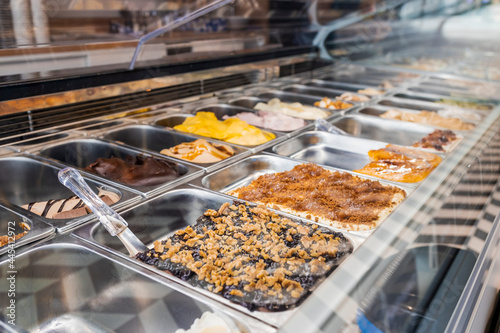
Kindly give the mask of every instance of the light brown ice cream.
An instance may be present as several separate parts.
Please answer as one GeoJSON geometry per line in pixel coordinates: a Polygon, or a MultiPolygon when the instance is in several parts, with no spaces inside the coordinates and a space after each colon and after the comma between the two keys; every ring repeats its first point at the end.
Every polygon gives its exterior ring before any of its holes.
{"type": "Polygon", "coordinates": [[[168,149],[164,149],[159,153],[177,158],[190,161],[196,163],[213,163],[218,162],[234,155],[234,151],[232,147],[220,144],[210,143],[203,139],[198,139],[198,140],[183,143],[168,149]]]}
{"type": "Polygon", "coordinates": [[[287,103],[281,102],[278,98],[274,98],[267,103],[258,103],[253,109],[259,110],[280,113],[293,117],[312,120],[326,118],[331,114],[324,110],[314,107],[302,105],[301,103],[287,103]]]}
{"type": "Polygon", "coordinates": [[[470,130],[474,128],[474,124],[467,123],[458,118],[448,118],[439,116],[436,112],[426,111],[421,111],[417,113],[410,112],[406,112],[395,109],[391,109],[380,115],[381,118],[399,120],[434,126],[436,126],[453,130],[470,130]]]}

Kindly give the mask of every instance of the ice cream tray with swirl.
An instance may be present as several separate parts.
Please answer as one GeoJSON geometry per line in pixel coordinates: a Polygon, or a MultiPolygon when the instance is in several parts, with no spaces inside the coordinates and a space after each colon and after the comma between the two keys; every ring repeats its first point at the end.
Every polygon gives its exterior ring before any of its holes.
{"type": "MultiPolygon", "coordinates": [[[[56,179],[60,168],[45,161],[37,159],[25,154],[14,153],[0,158],[0,166],[4,172],[5,177],[0,177],[0,187],[2,191],[0,203],[10,207],[28,220],[28,224],[32,222],[37,224],[50,225],[60,230],[65,230],[94,217],[84,203],[56,179]]],[[[100,195],[102,199],[114,208],[119,208],[138,200],[139,194],[117,184],[113,184],[90,177],[86,179],[92,190],[100,195]]],[[[29,230],[24,241],[37,233],[29,230]]],[[[24,222],[17,218],[17,223],[24,222]]]]}

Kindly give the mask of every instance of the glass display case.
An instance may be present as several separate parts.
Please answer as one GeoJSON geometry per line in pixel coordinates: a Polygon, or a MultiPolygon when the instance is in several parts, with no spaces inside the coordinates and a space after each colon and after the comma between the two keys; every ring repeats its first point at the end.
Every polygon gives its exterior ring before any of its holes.
{"type": "Polygon", "coordinates": [[[0,291],[0,328],[8,332],[181,332],[206,326],[221,332],[493,332],[498,329],[500,173],[500,63],[497,56],[499,7],[496,3],[460,1],[396,1],[266,0],[224,2],[190,1],[18,1],[0,3],[0,166],[4,171],[0,177],[0,291]],[[91,189],[129,224],[104,228],[88,204],[60,182],[61,169],[77,169],[91,189]],[[149,249],[132,255],[122,241],[128,229],[149,249]]]}

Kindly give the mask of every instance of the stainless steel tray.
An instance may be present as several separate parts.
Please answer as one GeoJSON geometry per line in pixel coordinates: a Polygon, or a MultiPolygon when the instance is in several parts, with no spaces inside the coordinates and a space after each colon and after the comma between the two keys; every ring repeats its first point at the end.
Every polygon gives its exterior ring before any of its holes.
{"type": "MultiPolygon", "coordinates": [[[[131,125],[122,127],[103,134],[103,139],[109,140],[119,144],[124,144],[133,147],[159,154],[161,150],[175,146],[185,142],[191,142],[199,138],[198,137],[190,136],[177,131],[171,131],[156,127],[147,125],[131,125]]],[[[207,170],[207,171],[225,165],[250,154],[249,150],[240,146],[236,146],[228,143],[225,143],[233,148],[235,153],[233,156],[216,163],[206,163],[202,164],[188,161],[179,158],[178,162],[196,165],[207,170]]],[[[208,139],[207,142],[216,142],[208,139]]]]}
{"type": "Polygon", "coordinates": [[[461,85],[455,84],[455,85],[449,80],[433,78],[430,78],[419,83],[419,87],[425,87],[429,89],[435,88],[436,89],[444,89],[452,91],[461,92],[470,92],[474,90],[479,85],[474,85],[470,83],[461,85]]]}
{"type": "Polygon", "coordinates": [[[447,87],[455,89],[473,89],[478,86],[482,86],[486,83],[482,81],[471,80],[463,78],[458,77],[454,75],[448,75],[444,74],[442,75],[431,75],[425,80],[421,82],[422,84],[447,87]]]}
{"type": "MultiPolygon", "coordinates": [[[[295,166],[305,163],[302,161],[283,157],[272,154],[264,153],[266,154],[254,155],[244,159],[232,165],[192,180],[189,184],[199,187],[226,194],[232,190],[249,185],[252,181],[265,174],[282,172],[290,170],[295,166]]],[[[350,173],[365,179],[375,180],[384,184],[388,184],[399,187],[409,193],[414,190],[411,185],[396,183],[365,175],[359,174],[330,167],[325,167],[330,170],[336,170],[350,173]]],[[[373,231],[361,232],[351,232],[335,228],[331,228],[337,231],[362,237],[369,235],[373,231]]]]}
{"type": "MultiPolygon", "coordinates": [[[[444,96],[440,95],[419,93],[408,91],[404,91],[396,93],[392,96],[398,98],[410,99],[414,101],[420,101],[431,102],[436,103],[443,99],[448,99],[460,101],[467,101],[467,99],[453,98],[448,98],[448,96],[444,96]]],[[[478,103],[485,105],[492,111],[495,107],[495,103],[488,101],[479,101],[478,103]]]]}
{"type": "Polygon", "coordinates": [[[93,163],[99,158],[112,158],[110,157],[124,158],[128,156],[135,156],[140,155],[147,156],[151,156],[151,154],[111,143],[94,139],[75,139],[47,147],[37,152],[37,156],[51,161],[60,165],[68,165],[80,169],[81,172],[92,178],[97,178],[113,184],[118,184],[132,191],[136,191],[144,195],[150,195],[155,192],[170,188],[180,183],[185,182],[198,175],[204,172],[195,166],[183,163],[179,163],[173,158],[155,156],[155,157],[173,162],[178,164],[180,169],[187,172],[183,175],[179,176],[172,176],[171,180],[167,181],[163,184],[148,186],[135,186],[117,182],[104,178],[92,173],[85,171],[84,168],[93,163]]]}
{"type": "MultiPolygon", "coordinates": [[[[317,102],[320,102],[323,97],[326,96],[316,97],[311,95],[298,93],[294,92],[289,92],[277,90],[267,90],[265,91],[260,91],[256,94],[257,98],[266,100],[266,102],[272,99],[277,98],[281,101],[287,103],[293,103],[297,102],[307,106],[312,106],[317,108],[322,109],[330,113],[330,115],[324,119],[329,119],[345,113],[351,110],[361,103],[351,101],[346,103],[352,104],[352,107],[344,109],[338,110],[323,108],[313,105],[317,102]]],[[[308,120],[305,121],[311,123],[314,121],[308,120]]]]}
{"type": "MultiPolygon", "coordinates": [[[[434,107],[426,108],[422,105],[418,104],[402,103],[395,102],[388,100],[384,100],[383,103],[362,108],[356,110],[355,113],[363,114],[365,115],[379,117],[387,111],[391,109],[396,109],[404,112],[417,114],[424,110],[434,112],[441,110],[447,109],[447,107],[434,107]],[[394,104],[400,105],[395,107],[394,104]],[[394,105],[385,105],[387,104],[392,104],[394,105]],[[407,108],[402,106],[407,106],[407,108]]],[[[472,124],[477,125],[486,114],[483,112],[475,110],[468,110],[468,112],[475,114],[478,118],[473,120],[467,119],[462,121],[472,124]]],[[[435,125],[428,124],[427,126],[439,128],[444,128],[439,126],[435,125]]],[[[469,130],[453,130],[456,132],[466,132],[469,130]]],[[[461,118],[460,115],[456,117],[461,118]]]]}
{"type": "MultiPolygon", "coordinates": [[[[179,286],[174,285],[162,277],[152,275],[140,267],[130,268],[130,263],[93,248],[69,236],[64,236],[57,240],[52,240],[48,243],[34,246],[16,254],[15,274],[19,288],[22,280],[22,291],[17,292],[15,298],[18,311],[16,318],[16,329],[37,332],[134,332],[175,332],[178,328],[188,329],[206,310],[229,317],[243,333],[258,332],[275,332],[273,328],[218,304],[212,304],[179,286]],[[51,300],[42,307],[36,305],[51,300]]],[[[8,291],[9,260],[2,260],[0,264],[0,288],[8,291]]],[[[8,321],[7,313],[10,300],[6,293],[0,300],[3,320],[8,321]]]]}
{"type": "MultiPolygon", "coordinates": [[[[306,95],[301,95],[276,91],[271,91],[269,92],[257,94],[258,97],[248,96],[243,96],[228,101],[229,105],[239,106],[253,109],[259,102],[266,103],[273,98],[277,98],[286,103],[293,103],[297,102],[309,106],[313,106],[319,109],[325,110],[331,114],[325,119],[330,119],[338,115],[342,114],[347,110],[351,110],[352,108],[341,110],[324,109],[313,105],[315,102],[320,100],[306,95]]],[[[291,137],[304,130],[313,127],[314,120],[303,119],[306,125],[293,131],[287,133],[290,138],[291,137]]],[[[355,104],[356,103],[352,103],[354,108],[355,104]]]]}
{"type": "Polygon", "coordinates": [[[500,87],[499,83],[492,80],[483,80],[469,77],[465,78],[457,75],[442,74],[440,75],[434,75],[423,80],[418,85],[422,87],[444,89],[452,92],[472,94],[476,98],[490,98],[498,100],[498,90],[500,87]]]}
{"type": "Polygon", "coordinates": [[[412,47],[414,48],[407,48],[402,51],[396,50],[377,58],[370,59],[370,64],[376,64],[379,68],[383,68],[386,66],[401,70],[402,67],[407,70],[422,72],[426,73],[438,71],[442,72],[451,69],[451,64],[455,64],[463,59],[463,54],[458,53],[453,50],[438,49],[430,51],[426,49],[418,48],[412,47]],[[419,66],[422,63],[431,64],[432,69],[421,69],[414,66],[415,65],[419,66]],[[444,61],[444,63],[436,63],[436,60],[444,61]]]}
{"type": "Polygon", "coordinates": [[[252,96],[242,96],[238,97],[234,98],[236,99],[231,99],[226,103],[232,106],[255,110],[254,109],[254,107],[259,103],[267,103],[268,99],[252,96]]]}
{"type": "Polygon", "coordinates": [[[339,90],[334,88],[314,87],[316,86],[302,85],[295,84],[283,87],[283,91],[293,93],[302,94],[306,95],[317,96],[319,101],[322,97],[327,97],[333,99],[334,99],[349,90],[339,90]]]}
{"type": "Polygon", "coordinates": [[[0,156],[5,155],[12,154],[15,150],[9,147],[0,147],[0,156]]]}
{"type": "MultiPolygon", "coordinates": [[[[63,199],[75,195],[58,181],[58,173],[60,169],[44,162],[23,156],[19,156],[0,158],[0,167],[3,171],[3,175],[0,179],[1,197],[0,201],[3,201],[18,206],[25,216],[32,220],[39,220],[44,222],[57,228],[61,231],[65,230],[94,217],[94,213],[72,219],[51,219],[39,216],[21,208],[21,206],[32,202],[45,201],[55,199],[63,199]]],[[[86,179],[90,187],[97,193],[99,188],[116,193],[120,196],[120,200],[111,207],[120,208],[138,199],[138,194],[119,187],[113,187],[103,183],[90,179],[86,179]]]]}
{"type": "Polygon", "coordinates": [[[420,86],[429,88],[431,87],[435,87],[448,89],[453,92],[463,92],[471,94],[477,98],[491,98],[495,99],[497,97],[500,87],[499,83],[487,82],[483,80],[467,79],[453,75],[440,75],[430,77],[425,80],[420,82],[420,86]]]}
{"type": "MultiPolygon", "coordinates": [[[[381,85],[384,80],[390,80],[392,76],[372,76],[358,75],[354,76],[350,75],[344,75],[332,76],[329,75],[325,76],[316,78],[317,80],[321,80],[327,83],[344,84],[350,84],[362,86],[366,86],[377,87],[381,85]]],[[[395,82],[390,82],[395,86],[398,84],[395,82]]],[[[308,84],[305,81],[304,84],[308,84]]]]}
{"type": "MultiPolygon", "coordinates": [[[[384,92],[384,89],[378,88],[378,85],[371,86],[355,84],[322,80],[315,79],[309,81],[303,82],[303,85],[310,87],[317,87],[321,89],[338,90],[343,92],[347,91],[355,93],[358,93],[358,90],[369,88],[372,88],[384,92]]],[[[371,95],[367,97],[372,97],[371,95]]]]}
{"type": "MultiPolygon", "coordinates": [[[[225,115],[229,116],[233,116],[239,113],[244,112],[250,112],[254,113],[259,112],[253,108],[260,101],[266,103],[269,99],[262,98],[265,94],[259,94],[257,98],[251,97],[243,97],[232,100],[226,104],[221,104],[209,105],[197,108],[194,113],[201,111],[206,111],[213,112],[219,120],[222,120],[225,115]],[[259,100],[251,106],[252,102],[256,101],[255,99],[259,100]],[[242,101],[242,103],[238,103],[238,101],[242,101]],[[238,104],[245,104],[243,105],[236,105],[238,104]]],[[[292,135],[297,132],[302,130],[314,121],[304,120],[306,124],[302,127],[292,131],[279,131],[270,129],[263,127],[258,127],[268,131],[275,133],[282,133],[282,135],[292,135]]],[[[288,96],[287,101],[290,100],[293,102],[297,101],[297,99],[304,100],[300,96],[294,95],[292,96],[288,96]]],[[[323,109],[332,114],[334,114],[336,110],[323,109]]],[[[312,106],[314,105],[310,104],[312,106]]]]}
{"type": "Polygon", "coordinates": [[[94,119],[90,120],[77,122],[67,125],[58,126],[52,129],[40,131],[34,133],[18,135],[5,138],[0,141],[0,146],[5,146],[15,151],[31,150],[35,148],[68,140],[84,135],[91,135],[96,132],[108,130],[110,128],[123,125],[126,122],[131,123],[130,121],[120,120],[112,120],[94,119]]]}
{"type": "Polygon", "coordinates": [[[439,77],[432,77],[419,83],[418,87],[429,89],[444,89],[452,94],[462,94],[467,95],[474,99],[479,98],[498,100],[497,96],[500,88],[498,84],[487,82],[477,82],[442,76],[439,77]]]}
{"type": "Polygon", "coordinates": [[[95,126],[103,128],[107,127],[106,124],[110,125],[111,126],[118,125],[108,121],[100,119],[91,119],[93,120],[88,120],[77,122],[76,122],[66,125],[59,126],[58,129],[61,131],[80,129],[82,128],[91,127],[91,128],[95,126]]]}
{"type": "Polygon", "coordinates": [[[91,135],[96,133],[109,131],[111,129],[128,124],[133,123],[130,119],[124,120],[126,119],[122,120],[117,120],[103,121],[100,123],[95,124],[88,126],[78,128],[78,130],[87,134],[87,135],[91,135]]]}
{"type": "Polygon", "coordinates": [[[279,89],[283,86],[298,83],[302,80],[304,80],[300,77],[281,77],[283,78],[276,79],[271,81],[259,83],[252,86],[251,85],[252,90],[254,88],[279,89]]]}
{"type": "MultiPolygon", "coordinates": [[[[275,98],[277,98],[284,102],[290,103],[297,102],[302,103],[300,104],[311,106],[315,106],[314,103],[319,102],[323,96],[318,98],[319,97],[314,97],[307,94],[293,93],[284,91],[273,90],[269,91],[263,92],[257,95],[258,98],[262,98],[268,100],[275,98]]],[[[336,110],[326,109],[334,114],[338,114],[341,110],[336,110]]],[[[356,105],[360,103],[354,102],[348,102],[351,104],[356,105]]]]}
{"type": "MultiPolygon", "coordinates": [[[[382,105],[373,105],[367,107],[361,108],[356,110],[355,113],[363,114],[368,116],[379,117],[390,109],[394,109],[394,107],[382,105]]],[[[425,109],[409,108],[397,107],[397,110],[409,113],[417,114],[424,110],[435,112],[434,110],[425,109]]],[[[443,127],[428,124],[426,126],[438,128],[442,128],[443,127]]],[[[465,121],[467,122],[477,124],[479,121],[465,121]]],[[[453,130],[459,132],[467,132],[467,130],[453,130]]],[[[408,122],[403,120],[396,120],[397,121],[408,122]]],[[[476,115],[481,116],[479,113],[476,115]]]]}
{"type": "Polygon", "coordinates": [[[68,137],[69,133],[61,133],[57,130],[58,131],[52,130],[47,131],[42,131],[34,133],[29,134],[25,134],[4,138],[0,140],[0,146],[8,145],[12,146],[35,145],[33,144],[43,143],[68,137]]]}
{"type": "MultiPolygon", "coordinates": [[[[259,93],[254,97],[245,96],[234,99],[228,101],[228,104],[233,105],[249,108],[253,109],[257,103],[261,102],[266,103],[272,99],[277,98],[283,102],[288,103],[293,103],[297,102],[309,106],[315,106],[314,103],[320,101],[320,98],[312,97],[311,96],[285,92],[277,90],[267,90],[269,91],[259,93]]],[[[335,112],[337,110],[324,109],[331,112],[335,112]]]]}
{"type": "Polygon", "coordinates": [[[175,113],[180,111],[178,109],[172,110],[166,109],[164,110],[157,110],[129,116],[127,116],[127,119],[129,119],[142,123],[142,122],[146,123],[154,117],[162,116],[167,114],[170,113],[175,113]]]}
{"type": "MultiPolygon", "coordinates": [[[[154,122],[154,125],[164,127],[168,129],[173,129],[173,127],[182,124],[186,118],[195,116],[191,114],[172,114],[159,119],[154,122]]],[[[282,132],[265,130],[274,134],[275,134],[276,138],[260,145],[245,146],[241,145],[234,145],[239,146],[245,148],[251,149],[253,151],[258,151],[266,148],[267,147],[285,139],[289,136],[282,132]]],[[[206,138],[206,137],[193,134],[189,133],[184,133],[187,134],[202,138],[206,138]]],[[[225,143],[223,140],[218,142],[225,143]]],[[[183,133],[185,132],[181,132],[179,133],[183,133]]]]}
{"type": "Polygon", "coordinates": [[[383,70],[379,70],[372,68],[364,68],[366,69],[362,72],[347,73],[340,71],[336,73],[329,73],[321,75],[316,78],[325,81],[342,82],[360,85],[366,85],[374,87],[378,87],[384,80],[388,80],[395,85],[400,84],[407,81],[416,79],[418,75],[407,73],[403,73],[407,76],[399,76],[402,72],[389,71],[383,70]]]}
{"type": "Polygon", "coordinates": [[[41,131],[33,133],[27,134],[18,135],[5,138],[0,141],[0,146],[3,146],[3,148],[18,152],[34,147],[48,144],[68,139],[76,136],[76,133],[68,132],[59,132],[59,130],[48,130],[46,131],[41,131]]]}
{"type": "MultiPolygon", "coordinates": [[[[149,246],[156,240],[166,238],[179,229],[195,224],[197,218],[201,216],[208,209],[218,209],[224,202],[232,202],[234,198],[193,187],[183,186],[172,190],[156,198],[147,201],[136,207],[121,213],[122,217],[128,222],[130,228],[143,242],[149,246]]],[[[116,237],[112,237],[99,223],[87,225],[73,232],[76,236],[90,242],[103,249],[113,252],[138,265],[163,276],[187,288],[218,302],[226,305],[275,327],[280,327],[298,308],[279,312],[267,312],[257,311],[251,312],[244,307],[206,290],[191,285],[167,273],[136,259],[129,258],[127,251],[116,237]]],[[[364,239],[344,233],[356,248],[364,239]]],[[[294,217],[296,219],[309,223],[313,222],[294,217]]],[[[291,215],[281,214],[287,216],[291,215]]]]}
{"type": "MultiPolygon", "coordinates": [[[[293,103],[297,102],[309,106],[313,106],[330,112],[332,116],[336,115],[341,114],[346,111],[352,109],[350,108],[339,110],[326,109],[315,106],[314,103],[319,102],[322,98],[312,97],[312,96],[275,90],[263,92],[257,94],[256,97],[250,97],[246,96],[233,99],[228,101],[228,104],[233,105],[249,108],[254,108],[257,103],[261,102],[266,103],[273,98],[277,98],[286,103],[293,103]]],[[[355,106],[360,104],[355,102],[347,102],[355,106]]],[[[309,123],[313,121],[305,120],[309,123]]]]}
{"type": "Polygon", "coordinates": [[[411,79],[416,79],[420,75],[411,73],[398,71],[384,68],[384,69],[371,66],[367,67],[349,65],[346,69],[345,64],[341,64],[338,68],[330,69],[332,67],[326,67],[328,68],[323,74],[316,76],[319,78],[328,81],[344,81],[344,79],[350,80],[350,78],[357,79],[377,80],[376,87],[380,84],[382,80],[386,79],[395,82],[395,81],[402,82],[411,79]],[[405,76],[400,76],[400,74],[405,74],[405,76]]]}
{"type": "Polygon", "coordinates": [[[385,147],[388,143],[353,137],[318,131],[309,131],[301,134],[282,143],[276,145],[269,149],[270,152],[283,156],[304,161],[350,171],[362,168],[370,162],[368,151],[380,149],[385,147]]]}
{"type": "Polygon", "coordinates": [[[435,130],[434,127],[427,126],[414,123],[385,119],[377,117],[371,117],[359,114],[350,114],[334,120],[333,119],[332,124],[353,136],[373,140],[406,146],[411,146],[435,130]]]}
{"type": "Polygon", "coordinates": [[[192,111],[193,114],[204,111],[206,112],[210,112],[214,113],[218,120],[223,120],[223,116],[233,116],[239,113],[244,112],[256,112],[252,108],[248,108],[237,106],[226,104],[220,103],[218,104],[211,104],[203,106],[198,107],[192,111]]]}
{"type": "MultiPolygon", "coordinates": [[[[420,85],[416,86],[407,88],[410,92],[422,93],[424,94],[444,96],[446,98],[469,98],[474,99],[478,98],[478,94],[472,91],[472,92],[455,89],[442,87],[420,85]]],[[[500,99],[494,95],[489,95],[488,97],[482,96],[479,98],[486,98],[490,101],[500,101],[500,99]]]]}
{"type": "Polygon", "coordinates": [[[0,236],[7,236],[12,237],[16,234],[22,233],[24,231],[20,225],[21,222],[25,224],[30,228],[27,234],[14,242],[4,246],[0,247],[0,256],[8,252],[14,256],[15,256],[15,249],[27,244],[44,238],[53,233],[56,230],[51,226],[39,220],[32,220],[10,209],[0,206],[0,236]]]}
{"type": "MultiPolygon", "coordinates": [[[[276,145],[268,149],[267,152],[273,153],[295,159],[343,170],[349,171],[361,177],[367,177],[366,175],[353,172],[353,170],[361,169],[371,161],[367,153],[371,150],[377,150],[386,147],[388,143],[378,141],[343,135],[319,131],[302,132],[301,134],[282,143],[276,145]]],[[[403,186],[408,188],[407,193],[420,184],[420,182],[410,183],[406,183],[388,180],[376,177],[370,178],[389,183],[398,186],[403,186]]],[[[433,152],[443,158],[446,154],[439,152],[433,152]]]]}
{"type": "MultiPolygon", "coordinates": [[[[442,110],[448,108],[446,105],[437,103],[424,101],[420,100],[414,100],[402,98],[396,98],[394,97],[390,98],[386,98],[381,100],[376,103],[379,105],[386,107],[411,110],[419,111],[424,110],[438,112],[436,111],[442,110]]],[[[479,115],[482,112],[478,112],[479,115]]]]}
{"type": "MultiPolygon", "coordinates": [[[[228,104],[215,104],[199,107],[192,112],[195,113],[203,111],[210,112],[214,113],[216,117],[220,120],[224,120],[223,116],[227,116],[231,117],[244,112],[257,113],[257,109],[249,108],[228,104]]],[[[267,127],[255,126],[264,130],[269,131],[275,133],[290,133],[295,131],[279,131],[271,129],[265,128],[267,127]]]]}

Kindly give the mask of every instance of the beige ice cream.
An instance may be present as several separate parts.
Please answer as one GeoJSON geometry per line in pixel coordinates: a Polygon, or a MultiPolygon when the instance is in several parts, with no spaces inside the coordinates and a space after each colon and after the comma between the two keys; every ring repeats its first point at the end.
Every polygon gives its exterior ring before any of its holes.
{"type": "Polygon", "coordinates": [[[475,123],[479,122],[481,120],[481,116],[477,113],[473,111],[467,110],[462,109],[457,107],[449,107],[451,108],[442,109],[437,111],[438,115],[442,117],[449,118],[453,117],[458,118],[466,122],[475,123]]]}
{"type": "MultiPolygon", "coordinates": [[[[32,202],[21,207],[37,215],[52,219],[65,219],[83,216],[91,212],[90,208],[85,205],[81,199],[76,196],[72,196],[64,199],[51,200],[39,202],[32,202]]],[[[108,206],[116,202],[120,199],[119,195],[113,192],[100,189],[98,195],[108,206]]]]}
{"type": "Polygon", "coordinates": [[[394,87],[394,85],[388,80],[383,80],[379,87],[383,89],[393,89],[394,87]]]}
{"type": "Polygon", "coordinates": [[[169,156],[197,163],[215,163],[232,156],[235,153],[232,147],[220,144],[210,143],[203,139],[198,139],[198,140],[183,143],[168,149],[164,149],[159,153],[169,156]]]}
{"type": "Polygon", "coordinates": [[[366,102],[370,101],[370,98],[366,96],[353,94],[353,93],[346,92],[341,95],[337,97],[337,99],[348,102],[350,101],[357,102],[366,102]]]}
{"type": "Polygon", "coordinates": [[[372,96],[384,94],[384,92],[373,88],[367,88],[365,89],[361,89],[357,91],[359,93],[365,95],[372,96]]]}
{"type": "Polygon", "coordinates": [[[287,103],[281,102],[278,98],[274,98],[266,103],[259,103],[253,108],[257,110],[266,111],[284,114],[293,117],[312,120],[326,118],[331,114],[324,110],[314,107],[309,106],[305,106],[298,102],[292,103],[287,103]]]}
{"type": "Polygon", "coordinates": [[[473,124],[467,123],[458,118],[448,118],[439,116],[436,112],[426,111],[421,111],[417,113],[410,112],[406,112],[395,109],[391,109],[380,115],[381,118],[398,120],[417,123],[427,125],[436,126],[449,129],[456,130],[470,130],[475,127],[473,124]]]}
{"type": "Polygon", "coordinates": [[[479,110],[488,111],[492,110],[492,107],[489,105],[475,102],[471,101],[460,101],[448,99],[442,99],[436,102],[437,103],[442,104],[459,107],[462,108],[471,109],[475,109],[479,110]]]}
{"type": "Polygon", "coordinates": [[[237,118],[246,122],[251,125],[265,128],[273,130],[289,132],[290,131],[296,130],[306,125],[306,123],[304,119],[297,118],[278,113],[266,111],[258,111],[257,113],[249,112],[243,112],[239,113],[232,117],[226,116],[228,115],[223,116],[223,119],[237,118]]]}

